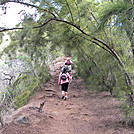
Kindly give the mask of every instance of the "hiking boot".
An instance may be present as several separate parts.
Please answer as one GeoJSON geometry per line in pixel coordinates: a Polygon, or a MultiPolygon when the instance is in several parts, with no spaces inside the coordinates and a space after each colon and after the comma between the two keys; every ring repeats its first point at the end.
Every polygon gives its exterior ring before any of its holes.
{"type": "Polygon", "coordinates": [[[64,97],[64,100],[67,100],[67,97],[64,97]]]}
{"type": "Polygon", "coordinates": [[[64,99],[64,96],[62,96],[62,99],[64,99]]]}

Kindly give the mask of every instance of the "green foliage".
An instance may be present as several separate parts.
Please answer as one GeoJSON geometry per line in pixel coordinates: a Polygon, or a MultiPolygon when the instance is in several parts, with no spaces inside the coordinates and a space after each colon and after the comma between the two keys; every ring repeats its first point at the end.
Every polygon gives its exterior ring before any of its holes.
{"type": "Polygon", "coordinates": [[[0,33],[0,43],[1,45],[4,34],[2,33],[0,33]]]}
{"type": "Polygon", "coordinates": [[[13,106],[17,109],[21,107],[26,104],[30,96],[30,92],[31,93],[28,89],[27,91],[25,91],[19,95],[14,98],[14,105],[16,106],[13,106]]]}
{"type": "Polygon", "coordinates": [[[107,26],[107,22],[111,23],[110,24],[112,23],[113,25],[119,23],[123,21],[125,21],[129,18],[126,17],[128,16],[127,13],[134,9],[133,5],[132,5],[128,3],[124,2],[121,0],[122,1],[118,1],[113,3],[111,2],[112,3],[108,2],[108,3],[103,5],[102,8],[103,8],[100,16],[100,22],[102,23],[100,23],[103,28],[105,24],[105,26],[107,26]],[[117,16],[118,14],[119,18],[118,20],[117,16]],[[112,19],[110,18],[113,17],[112,19]]]}
{"type": "Polygon", "coordinates": [[[129,99],[124,99],[124,101],[123,99],[124,103],[122,103],[121,107],[123,114],[124,112],[125,122],[125,123],[127,127],[129,122],[132,118],[134,109],[132,102],[131,103],[129,99]]]}
{"type": "Polygon", "coordinates": [[[50,76],[48,75],[50,74],[44,71],[48,71],[46,70],[42,68],[41,68],[37,71],[39,72],[35,75],[36,74],[31,74],[30,72],[23,75],[17,78],[16,81],[14,81],[12,88],[13,88],[12,95],[13,97],[14,107],[18,108],[22,106],[27,103],[27,102],[29,99],[29,98],[35,91],[36,90],[40,88],[39,85],[41,86],[44,82],[44,84],[48,81],[50,76]]]}

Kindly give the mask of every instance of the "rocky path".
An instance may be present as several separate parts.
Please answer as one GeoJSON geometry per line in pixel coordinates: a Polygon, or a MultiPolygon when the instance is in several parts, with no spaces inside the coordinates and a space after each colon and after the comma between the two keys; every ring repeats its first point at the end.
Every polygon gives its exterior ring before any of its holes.
{"type": "Polygon", "coordinates": [[[122,121],[123,117],[119,107],[119,102],[110,96],[108,92],[103,92],[99,93],[87,91],[84,83],[80,77],[76,80],[80,90],[78,89],[75,82],[71,80],[69,87],[69,98],[65,101],[61,99],[61,92],[59,87],[57,83],[60,66],[64,63],[65,58],[55,60],[55,66],[56,72],[52,67],[51,70],[52,77],[50,80],[44,87],[44,91],[38,91],[31,99],[28,104],[14,112],[12,115],[5,118],[5,124],[3,128],[0,132],[2,134],[134,134],[134,130],[129,128],[124,127],[120,122],[122,121]],[[34,107],[39,107],[42,102],[46,101],[45,102],[44,106],[41,112],[37,112],[39,111],[34,107]]]}

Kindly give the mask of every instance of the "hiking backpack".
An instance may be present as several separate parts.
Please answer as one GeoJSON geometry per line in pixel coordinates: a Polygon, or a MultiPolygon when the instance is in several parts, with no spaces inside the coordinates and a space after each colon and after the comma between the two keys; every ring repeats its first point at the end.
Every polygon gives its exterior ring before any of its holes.
{"type": "Polygon", "coordinates": [[[61,80],[66,80],[67,79],[67,75],[66,74],[62,74],[61,76],[61,80]]]}
{"type": "Polygon", "coordinates": [[[69,69],[68,66],[69,65],[64,65],[61,70],[62,70],[63,73],[63,70],[66,70],[67,73],[69,69]]]}
{"type": "Polygon", "coordinates": [[[71,65],[71,64],[70,60],[67,60],[66,64],[67,62],[67,65],[71,65]]]}

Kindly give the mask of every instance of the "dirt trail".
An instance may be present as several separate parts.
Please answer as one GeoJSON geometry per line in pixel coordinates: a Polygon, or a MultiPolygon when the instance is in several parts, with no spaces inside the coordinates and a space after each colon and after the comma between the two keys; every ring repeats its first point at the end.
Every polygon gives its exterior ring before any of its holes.
{"type": "Polygon", "coordinates": [[[110,96],[108,92],[103,92],[99,93],[86,91],[86,87],[81,78],[78,78],[77,81],[78,85],[81,90],[78,90],[75,82],[71,81],[69,88],[69,98],[65,101],[61,99],[61,92],[59,87],[57,83],[60,66],[62,65],[65,60],[64,58],[60,59],[60,58],[55,61],[55,65],[56,73],[52,67],[51,73],[53,77],[50,80],[44,87],[44,91],[39,91],[33,96],[28,104],[14,112],[13,114],[5,118],[5,124],[3,128],[0,132],[2,134],[134,134],[134,130],[129,128],[121,127],[123,126],[119,123],[123,118],[119,106],[119,102],[110,96]],[[37,109],[29,108],[30,107],[38,107],[44,100],[45,102],[44,106],[41,112],[38,112],[37,109]],[[23,118],[23,120],[20,119],[23,118]]]}

